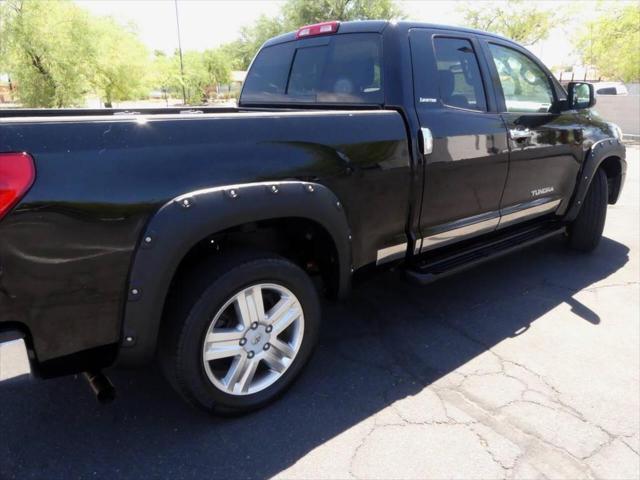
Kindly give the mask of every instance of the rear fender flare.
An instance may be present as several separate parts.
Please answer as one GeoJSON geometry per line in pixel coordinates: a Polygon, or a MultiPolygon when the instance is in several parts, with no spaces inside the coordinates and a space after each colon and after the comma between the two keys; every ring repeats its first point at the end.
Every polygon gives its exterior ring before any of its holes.
{"type": "Polygon", "coordinates": [[[592,181],[598,169],[606,158],[613,157],[619,157],[621,164],[622,183],[626,172],[625,147],[618,139],[612,138],[606,138],[594,143],[587,153],[584,164],[579,177],[575,193],[565,216],[566,221],[572,221],[577,217],[592,181]]]}
{"type": "Polygon", "coordinates": [[[193,246],[215,233],[237,226],[256,221],[281,218],[302,218],[314,221],[323,227],[333,239],[338,254],[338,296],[345,296],[350,286],[351,270],[351,236],[347,218],[341,203],[334,193],[325,186],[315,183],[295,181],[240,184],[200,190],[181,195],[168,202],[152,217],[140,240],[139,247],[135,253],[129,278],[123,317],[122,340],[118,363],[122,365],[133,365],[145,363],[152,359],[155,351],[165,300],[172,279],[180,263],[193,246]]]}

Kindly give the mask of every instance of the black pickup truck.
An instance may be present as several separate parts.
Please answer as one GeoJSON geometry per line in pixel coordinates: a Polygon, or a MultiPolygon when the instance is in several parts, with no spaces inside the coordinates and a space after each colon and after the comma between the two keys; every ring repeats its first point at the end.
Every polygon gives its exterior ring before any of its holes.
{"type": "Polygon", "coordinates": [[[34,374],[46,377],[86,371],[98,394],[109,390],[101,369],[112,365],[137,366],[157,360],[173,387],[192,404],[218,412],[244,411],[264,405],[290,385],[310,357],[320,329],[320,295],[345,298],[353,281],[383,265],[403,268],[409,281],[426,283],[552,235],[565,234],[569,248],[593,251],[602,235],[607,205],[617,202],[626,174],[625,152],[619,129],[593,112],[593,86],[572,82],[566,91],[538,59],[513,41],[480,31],[409,22],[367,21],[311,25],[267,41],[252,63],[237,108],[165,109],[130,112],[114,110],[13,110],[0,113],[0,329],[3,340],[24,338],[34,374]]]}

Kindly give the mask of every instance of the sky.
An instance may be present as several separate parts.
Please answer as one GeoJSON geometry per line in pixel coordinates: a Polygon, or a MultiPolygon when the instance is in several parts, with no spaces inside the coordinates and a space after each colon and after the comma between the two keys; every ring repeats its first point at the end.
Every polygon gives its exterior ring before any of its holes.
{"type": "MultiPolygon", "coordinates": [[[[237,38],[241,27],[252,23],[262,14],[273,16],[277,14],[284,1],[262,0],[178,0],[182,46],[184,50],[201,50],[214,47],[237,38]]],[[[123,22],[133,22],[137,27],[142,41],[152,49],[162,50],[169,53],[177,49],[176,14],[174,0],[75,0],[78,4],[96,14],[113,16],[123,22]]],[[[579,3],[562,0],[529,0],[526,4],[535,4],[541,8],[562,11],[569,14],[571,21],[557,26],[546,40],[529,48],[550,67],[562,64],[572,64],[576,59],[569,40],[581,21],[593,17],[596,13],[621,2],[614,0],[603,1],[587,0],[579,3]]],[[[452,25],[461,24],[460,1],[452,0],[406,0],[397,2],[411,20],[452,25]]]]}

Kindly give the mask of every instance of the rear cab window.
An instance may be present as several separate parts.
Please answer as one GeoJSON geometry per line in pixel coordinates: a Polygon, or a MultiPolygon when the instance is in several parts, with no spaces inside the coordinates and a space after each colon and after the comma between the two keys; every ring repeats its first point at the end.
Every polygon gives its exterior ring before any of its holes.
{"type": "Polygon", "coordinates": [[[481,111],[486,111],[486,103],[483,84],[477,59],[470,40],[458,38],[435,37],[434,42],[440,98],[443,104],[453,107],[481,111]]]}
{"type": "Polygon", "coordinates": [[[266,47],[261,50],[252,65],[246,80],[240,99],[240,104],[295,104],[299,103],[354,104],[384,104],[381,35],[372,33],[354,33],[324,37],[320,45],[317,40],[298,40],[266,47]]]}

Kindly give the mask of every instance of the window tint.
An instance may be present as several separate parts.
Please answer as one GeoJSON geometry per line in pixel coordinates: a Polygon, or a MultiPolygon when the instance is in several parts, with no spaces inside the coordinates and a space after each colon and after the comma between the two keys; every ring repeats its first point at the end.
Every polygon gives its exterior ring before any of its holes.
{"type": "Polygon", "coordinates": [[[263,49],[253,62],[249,73],[245,81],[245,91],[249,87],[251,91],[262,92],[266,95],[280,95],[284,94],[288,79],[289,69],[294,51],[292,44],[285,44],[275,47],[271,47],[263,49]]]}
{"type": "Polygon", "coordinates": [[[444,104],[455,107],[484,111],[486,110],[486,104],[482,81],[477,59],[470,41],[462,39],[444,38],[435,38],[434,42],[441,99],[444,104]]]}
{"type": "Polygon", "coordinates": [[[551,85],[545,72],[535,63],[525,55],[512,49],[493,44],[489,45],[499,77],[504,95],[507,112],[549,112],[554,101],[551,85]]]}
{"type": "Polygon", "coordinates": [[[295,103],[304,102],[327,103],[371,103],[380,104],[384,102],[382,79],[380,36],[376,34],[347,34],[333,36],[326,45],[304,47],[305,40],[266,47],[259,53],[250,70],[241,97],[241,103],[295,103]]]}
{"type": "Polygon", "coordinates": [[[327,50],[327,46],[321,46],[298,49],[296,52],[289,80],[289,85],[287,91],[287,95],[300,97],[301,96],[316,95],[320,84],[320,78],[325,60],[327,50]]]}

